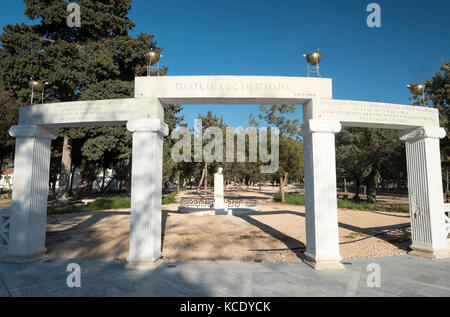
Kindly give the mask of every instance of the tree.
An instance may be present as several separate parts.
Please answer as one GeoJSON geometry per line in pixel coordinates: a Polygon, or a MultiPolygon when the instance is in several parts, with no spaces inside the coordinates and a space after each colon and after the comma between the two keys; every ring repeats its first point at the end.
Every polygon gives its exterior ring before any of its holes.
{"type": "Polygon", "coordinates": [[[2,118],[0,121],[0,171],[2,170],[4,162],[13,158],[14,148],[15,143],[13,138],[9,134],[9,130],[12,125],[16,124],[17,113],[18,107],[16,103],[9,92],[4,91],[0,89],[0,117],[2,118]]]}
{"type": "MultiPolygon", "coordinates": [[[[180,171],[182,163],[177,163],[172,160],[171,155],[171,150],[176,141],[169,137],[164,139],[163,148],[163,184],[166,188],[170,181],[181,176],[178,172],[180,171]]],[[[168,125],[169,129],[169,135],[183,120],[183,116],[180,115],[182,108],[180,105],[166,105],[164,109],[164,122],[168,125]]]]}
{"type": "MultiPolygon", "coordinates": [[[[24,0],[26,6],[25,15],[31,19],[40,21],[37,25],[16,24],[3,26],[4,31],[0,36],[2,44],[0,51],[0,87],[11,93],[13,98],[23,105],[29,102],[28,80],[32,77],[37,80],[49,82],[45,90],[45,98],[47,102],[122,98],[132,97],[134,89],[134,76],[147,75],[145,53],[151,48],[162,51],[154,40],[154,36],[143,33],[131,38],[128,33],[135,25],[127,16],[131,6],[131,0],[96,1],[92,0],[84,0],[79,2],[82,9],[81,27],[72,28],[67,25],[67,0],[24,0]]],[[[123,164],[125,159],[130,157],[130,135],[123,126],[115,127],[61,129],[60,134],[64,137],[61,170],[64,191],[68,192],[71,164],[77,161],[84,161],[85,176],[94,164],[100,164],[104,168],[109,164],[123,164]],[[82,153],[83,159],[77,158],[78,153],[82,153]]],[[[159,74],[165,75],[168,67],[163,67],[159,74]]]]}
{"type": "Polygon", "coordinates": [[[450,62],[447,60],[442,60],[442,64],[439,70],[431,79],[426,81],[425,95],[432,101],[434,107],[438,108],[440,116],[441,126],[444,127],[447,133],[447,137],[441,140],[441,158],[442,164],[445,170],[446,186],[446,195],[448,198],[449,192],[449,179],[450,157],[450,113],[449,109],[450,93],[450,62]]]}
{"type": "MultiPolygon", "coordinates": [[[[298,138],[298,130],[300,125],[298,119],[290,119],[285,116],[296,112],[297,106],[295,105],[275,105],[267,106],[261,105],[260,109],[264,114],[259,115],[259,119],[265,121],[270,126],[278,127],[281,134],[279,152],[280,150],[280,167],[278,170],[278,176],[280,183],[280,189],[282,202],[285,201],[284,189],[290,172],[294,172],[299,169],[303,169],[303,152],[297,152],[294,143],[290,142],[287,138],[295,137],[298,138]]],[[[254,118],[250,117],[250,123],[255,124],[254,118]]]]}
{"type": "MultiPolygon", "coordinates": [[[[206,162],[203,156],[204,163],[194,163],[196,170],[199,170],[201,165],[204,164],[202,170],[201,177],[198,183],[197,191],[199,191],[204,181],[205,195],[207,194],[208,174],[211,175],[208,177],[212,178],[214,173],[218,168],[218,162],[209,162],[211,163],[206,162]]],[[[208,128],[215,127],[220,128],[224,136],[224,130],[226,126],[223,121],[223,118],[219,117],[211,112],[213,111],[208,111],[206,116],[198,115],[198,119],[202,119],[202,136],[204,137],[205,132],[208,128]]],[[[202,142],[202,153],[205,146],[212,141],[204,138],[203,137],[202,142]]],[[[214,138],[218,137],[215,134],[214,138]]],[[[221,139],[220,142],[224,142],[221,139]]]]}
{"type": "Polygon", "coordinates": [[[396,131],[381,129],[357,128],[344,128],[336,137],[336,150],[337,170],[340,177],[345,177],[354,181],[355,193],[354,199],[359,201],[360,189],[361,185],[365,183],[367,190],[367,202],[372,203],[376,201],[376,181],[382,175],[386,177],[397,177],[401,175],[405,176],[404,170],[406,165],[404,155],[405,151],[403,143],[399,141],[396,131]],[[395,176],[387,174],[388,170],[397,175],[395,176]],[[396,169],[393,168],[395,163],[396,169]]]}

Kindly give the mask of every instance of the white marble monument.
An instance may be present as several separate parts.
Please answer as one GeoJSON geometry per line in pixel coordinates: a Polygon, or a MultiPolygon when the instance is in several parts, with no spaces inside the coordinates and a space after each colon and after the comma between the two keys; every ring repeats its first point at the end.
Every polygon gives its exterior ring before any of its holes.
{"type": "MultiPolygon", "coordinates": [[[[412,245],[415,254],[432,258],[450,257],[444,210],[440,158],[439,139],[445,136],[445,130],[439,127],[438,110],[422,107],[371,102],[340,100],[332,100],[331,79],[318,78],[236,76],[166,76],[162,77],[138,77],[135,81],[135,98],[110,100],[73,102],[26,106],[19,109],[19,125],[11,127],[10,133],[16,140],[15,170],[12,208],[0,208],[1,217],[10,218],[8,253],[10,262],[33,261],[42,257],[45,251],[45,229],[47,205],[50,148],[51,140],[58,136],[52,128],[62,127],[102,125],[127,125],[127,129],[133,134],[133,153],[129,262],[137,263],[152,263],[161,257],[161,193],[162,171],[162,139],[169,131],[163,120],[164,116],[162,105],[170,104],[304,104],[304,123],[301,130],[304,137],[306,220],[306,263],[315,268],[342,268],[340,261],[336,190],[335,134],[340,132],[342,126],[372,127],[398,129],[401,140],[406,141],[408,180],[411,215],[412,245]]],[[[223,196],[223,176],[219,172],[215,176],[215,191],[218,195],[211,204],[215,207],[228,206],[223,196]]]]}
{"type": "Polygon", "coordinates": [[[224,200],[224,180],[222,172],[223,172],[223,168],[219,167],[218,172],[214,174],[214,207],[216,214],[223,214],[227,213],[227,211],[224,200]]]}

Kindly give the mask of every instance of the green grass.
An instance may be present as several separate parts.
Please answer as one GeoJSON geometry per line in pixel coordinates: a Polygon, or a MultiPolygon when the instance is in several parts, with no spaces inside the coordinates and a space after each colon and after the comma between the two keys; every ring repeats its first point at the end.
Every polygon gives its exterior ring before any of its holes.
{"type": "Polygon", "coordinates": [[[4,191],[0,193],[0,197],[3,199],[11,199],[12,197],[12,190],[2,190],[4,191]]]}
{"type": "MultiPolygon", "coordinates": [[[[100,198],[81,206],[69,206],[62,208],[55,208],[49,209],[49,214],[62,214],[79,212],[83,212],[101,210],[126,209],[131,207],[131,198],[127,197],[112,197],[108,198],[100,198]]],[[[176,192],[174,192],[164,196],[162,200],[162,204],[168,204],[176,202],[175,195],[176,197],[176,192]]]]}
{"type": "Polygon", "coordinates": [[[166,204],[176,203],[176,197],[175,199],[176,193],[177,192],[173,192],[169,194],[168,194],[163,197],[162,202],[163,205],[166,204]]]}
{"type": "Polygon", "coordinates": [[[365,210],[370,211],[382,211],[403,212],[407,213],[409,212],[409,208],[405,206],[399,205],[386,205],[372,204],[364,202],[355,202],[351,200],[344,200],[340,198],[338,200],[338,208],[347,209],[365,210]]]}
{"type": "MultiPolygon", "coordinates": [[[[285,204],[297,205],[304,206],[305,204],[304,195],[297,195],[293,194],[285,193],[285,204]]],[[[279,191],[274,194],[274,200],[278,202],[281,202],[281,194],[279,191]]]]}
{"type": "MultiPolygon", "coordinates": [[[[372,211],[383,211],[402,212],[409,213],[409,208],[405,206],[397,205],[391,205],[387,206],[385,205],[371,204],[364,202],[357,202],[350,200],[345,200],[338,197],[337,203],[338,201],[338,208],[347,209],[359,210],[372,211]]],[[[285,193],[285,204],[297,205],[304,206],[305,204],[304,195],[297,195],[293,194],[285,193]]],[[[276,192],[273,197],[276,202],[281,202],[281,192],[276,192]]]]}

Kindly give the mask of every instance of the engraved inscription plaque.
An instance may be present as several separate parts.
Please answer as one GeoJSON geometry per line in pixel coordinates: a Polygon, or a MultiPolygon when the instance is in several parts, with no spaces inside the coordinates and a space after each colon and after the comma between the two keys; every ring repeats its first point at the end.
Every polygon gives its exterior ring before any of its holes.
{"type": "Polygon", "coordinates": [[[19,124],[24,125],[29,125],[34,124],[52,127],[63,127],[97,125],[119,125],[124,124],[130,120],[159,119],[163,119],[163,111],[159,102],[155,98],[141,99],[133,99],[121,99],[90,101],[82,101],[44,104],[40,105],[24,106],[19,109],[19,124]]]}
{"type": "Polygon", "coordinates": [[[410,127],[427,126],[439,126],[439,119],[438,110],[433,108],[385,103],[344,100],[323,100],[314,99],[304,106],[304,119],[329,120],[338,120],[345,126],[372,127],[380,127],[396,129],[402,129],[410,127]]]}
{"type": "Polygon", "coordinates": [[[303,103],[313,98],[332,98],[331,78],[323,78],[285,77],[247,76],[164,76],[160,77],[137,77],[135,84],[135,98],[150,97],[156,97],[164,103],[169,104],[175,103],[180,104],[258,104],[289,103],[298,104],[303,103]]]}

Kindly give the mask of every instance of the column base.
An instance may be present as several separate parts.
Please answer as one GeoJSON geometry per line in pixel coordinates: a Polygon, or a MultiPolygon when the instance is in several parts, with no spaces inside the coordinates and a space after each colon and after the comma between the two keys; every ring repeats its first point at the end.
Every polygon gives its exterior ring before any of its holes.
{"type": "Polygon", "coordinates": [[[413,247],[411,247],[413,250],[407,253],[409,254],[434,260],[449,259],[450,259],[450,247],[446,250],[430,250],[413,247]]]}
{"type": "Polygon", "coordinates": [[[306,258],[302,261],[306,264],[316,270],[322,270],[345,269],[345,267],[340,261],[340,259],[330,259],[318,260],[316,259],[312,256],[306,253],[304,254],[306,258]]]}
{"type": "Polygon", "coordinates": [[[28,256],[7,256],[3,261],[3,262],[8,263],[21,264],[37,262],[48,258],[48,256],[45,252],[47,251],[43,251],[43,252],[28,256]]]}
{"type": "Polygon", "coordinates": [[[127,258],[128,263],[126,264],[126,268],[132,268],[151,269],[155,269],[160,266],[164,262],[162,257],[158,259],[157,259],[154,261],[148,261],[132,260],[128,260],[127,258]]]}
{"type": "Polygon", "coordinates": [[[228,209],[227,211],[224,207],[221,208],[215,208],[214,211],[214,215],[229,215],[228,209]]]}

